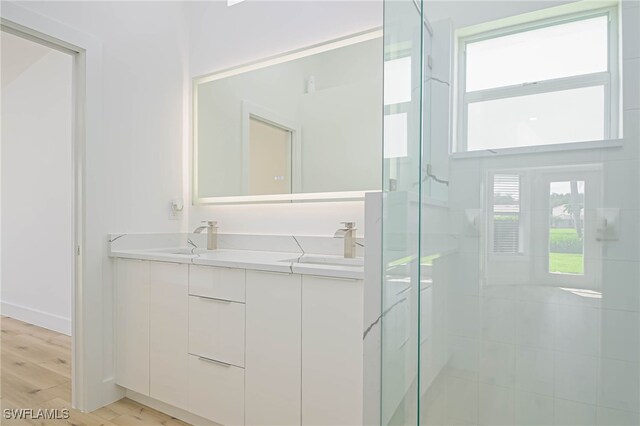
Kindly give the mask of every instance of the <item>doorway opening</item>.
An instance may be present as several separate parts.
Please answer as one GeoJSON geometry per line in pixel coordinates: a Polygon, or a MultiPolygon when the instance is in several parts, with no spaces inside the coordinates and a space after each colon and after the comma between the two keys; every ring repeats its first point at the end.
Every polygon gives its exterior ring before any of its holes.
{"type": "MultiPolygon", "coordinates": [[[[51,393],[64,392],[69,406],[80,407],[82,391],[77,385],[81,381],[78,369],[81,351],[78,303],[82,271],[83,200],[82,196],[84,155],[84,57],[81,51],[61,41],[2,18],[0,30],[1,60],[1,114],[2,128],[0,148],[1,199],[0,228],[0,294],[3,343],[3,355],[11,365],[28,366],[41,371],[38,389],[51,384],[51,393]]],[[[16,379],[25,378],[23,374],[14,374],[16,379]]]]}

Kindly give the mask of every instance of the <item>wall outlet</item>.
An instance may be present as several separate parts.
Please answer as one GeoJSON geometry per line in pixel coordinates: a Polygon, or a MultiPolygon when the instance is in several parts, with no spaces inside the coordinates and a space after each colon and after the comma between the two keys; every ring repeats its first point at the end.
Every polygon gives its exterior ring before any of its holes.
{"type": "Polygon", "coordinates": [[[177,199],[173,199],[170,203],[169,216],[169,220],[177,220],[181,212],[183,211],[184,207],[183,200],[180,198],[175,198],[177,199]]]}

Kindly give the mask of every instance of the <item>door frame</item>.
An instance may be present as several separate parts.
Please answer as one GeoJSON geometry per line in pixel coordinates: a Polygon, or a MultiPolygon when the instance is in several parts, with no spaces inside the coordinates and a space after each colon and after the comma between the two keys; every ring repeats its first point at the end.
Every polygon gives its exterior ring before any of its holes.
{"type": "Polygon", "coordinates": [[[84,220],[84,199],[82,191],[84,178],[83,174],[84,164],[84,121],[80,106],[84,104],[84,89],[82,85],[84,81],[82,50],[73,46],[58,41],[32,30],[28,29],[2,18],[0,25],[0,31],[5,32],[59,51],[70,55],[73,61],[72,70],[72,129],[73,205],[73,239],[74,243],[72,297],[71,329],[72,353],[71,361],[72,383],[72,405],[76,407],[78,395],[74,388],[77,390],[79,360],[82,346],[79,337],[80,322],[78,313],[82,313],[78,291],[81,287],[83,275],[82,270],[82,247],[84,220]]]}
{"type": "Polygon", "coordinates": [[[534,233],[532,243],[532,247],[534,252],[533,273],[534,278],[538,284],[547,285],[557,285],[574,288],[598,290],[602,268],[602,254],[601,245],[597,239],[597,224],[596,213],[597,209],[602,207],[603,197],[602,167],[594,166],[566,167],[559,169],[543,169],[534,171],[533,186],[533,204],[541,207],[534,212],[533,223],[533,229],[544,229],[544,232],[534,233]],[[584,181],[585,188],[584,193],[583,253],[584,270],[582,275],[578,275],[549,272],[549,200],[550,194],[549,190],[551,182],[563,182],[567,181],[584,181]]]}
{"type": "Polygon", "coordinates": [[[96,144],[99,138],[101,67],[102,48],[99,40],[87,34],[74,29],[60,22],[50,19],[12,2],[4,2],[0,11],[0,26],[1,30],[64,52],[73,56],[73,148],[73,169],[74,275],[72,289],[72,334],[71,338],[72,366],[72,407],[84,411],[90,411],[103,405],[112,395],[104,395],[104,391],[88,381],[96,375],[97,366],[86,344],[86,336],[95,332],[89,321],[90,309],[86,309],[85,301],[93,297],[96,290],[86,286],[87,281],[93,281],[98,291],[101,287],[102,271],[90,268],[85,259],[87,251],[86,220],[86,151],[87,139],[96,144]]]}

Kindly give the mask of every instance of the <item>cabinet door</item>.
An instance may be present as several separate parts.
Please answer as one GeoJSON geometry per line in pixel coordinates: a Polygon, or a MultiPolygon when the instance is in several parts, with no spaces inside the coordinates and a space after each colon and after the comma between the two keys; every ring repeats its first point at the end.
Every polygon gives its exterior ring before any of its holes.
{"type": "Polygon", "coordinates": [[[363,360],[363,282],[359,280],[329,278],[303,275],[302,304],[302,425],[345,426],[362,425],[363,360]]]}
{"type": "Polygon", "coordinates": [[[188,326],[188,265],[168,263],[151,262],[149,266],[150,286],[150,396],[166,403],[180,407],[187,407],[187,398],[188,350],[187,346],[188,326]]]}
{"type": "Polygon", "coordinates": [[[301,275],[247,271],[246,278],[246,349],[245,372],[245,424],[250,425],[300,425],[300,410],[301,398],[300,391],[301,367],[301,275]]]}
{"type": "Polygon", "coordinates": [[[115,314],[116,324],[116,383],[124,387],[145,395],[149,395],[149,262],[137,260],[120,259],[116,260],[116,310],[115,314]]]}

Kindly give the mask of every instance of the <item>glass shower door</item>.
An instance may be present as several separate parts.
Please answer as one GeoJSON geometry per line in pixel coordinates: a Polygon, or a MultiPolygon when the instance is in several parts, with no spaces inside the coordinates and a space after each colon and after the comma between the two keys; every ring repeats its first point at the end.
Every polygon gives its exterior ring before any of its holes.
{"type": "Polygon", "coordinates": [[[422,3],[409,0],[387,1],[384,12],[384,132],[383,233],[382,241],[383,249],[381,387],[381,423],[385,425],[417,424],[418,419],[418,395],[420,324],[419,320],[420,302],[420,228],[422,108],[422,58],[423,46],[422,3]]]}

